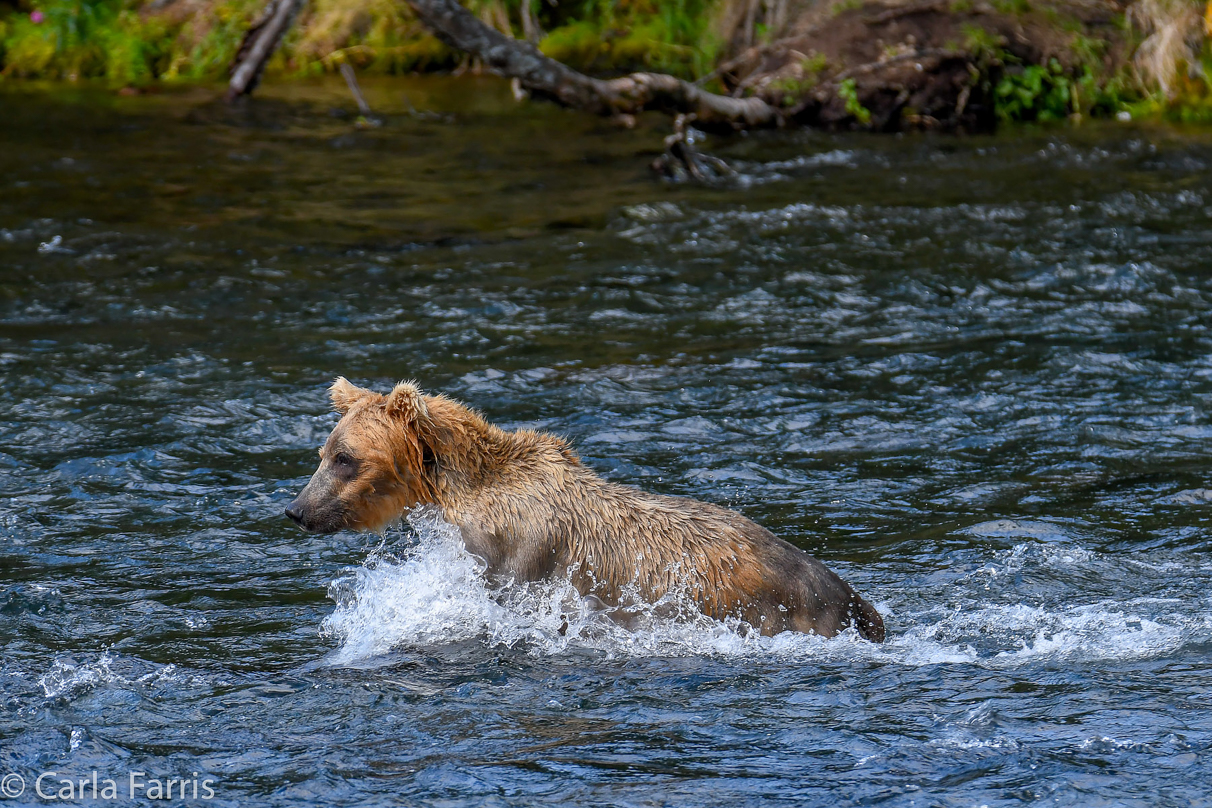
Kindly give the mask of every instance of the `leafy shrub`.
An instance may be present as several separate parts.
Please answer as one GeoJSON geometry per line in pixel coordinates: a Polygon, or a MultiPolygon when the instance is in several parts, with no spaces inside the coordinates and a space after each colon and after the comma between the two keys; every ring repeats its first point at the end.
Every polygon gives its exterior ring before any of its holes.
{"type": "Polygon", "coordinates": [[[1000,119],[1007,121],[1050,121],[1065,119],[1072,112],[1073,82],[1055,58],[1047,66],[1031,65],[1007,70],[995,88],[996,111],[1000,119]]]}

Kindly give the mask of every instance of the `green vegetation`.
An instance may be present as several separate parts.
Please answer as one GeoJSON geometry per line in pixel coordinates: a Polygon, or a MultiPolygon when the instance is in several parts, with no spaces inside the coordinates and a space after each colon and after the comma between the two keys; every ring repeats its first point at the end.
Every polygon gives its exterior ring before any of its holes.
{"type": "MultiPolygon", "coordinates": [[[[186,5],[180,0],[23,0],[12,6],[0,1],[0,77],[65,79],[106,78],[117,84],[138,84],[157,79],[212,79],[222,77],[247,26],[263,8],[263,0],[204,0],[186,5]]],[[[711,71],[718,47],[707,28],[713,0],[567,0],[559,4],[544,0],[470,0],[467,5],[484,21],[519,38],[527,34],[522,3],[529,2],[529,18],[543,35],[539,45],[547,54],[589,72],[635,69],[655,70],[690,77],[711,71]]],[[[457,67],[463,59],[427,33],[416,21],[403,0],[313,0],[271,64],[271,70],[295,75],[329,71],[346,60],[373,72],[392,73],[457,67]]]]}
{"type": "Polygon", "coordinates": [[[851,78],[841,82],[838,88],[838,96],[845,104],[846,112],[851,115],[863,126],[869,125],[871,121],[871,113],[858,99],[856,81],[851,78]]]}
{"type": "Polygon", "coordinates": [[[1030,120],[1043,122],[1064,119],[1073,111],[1073,80],[1067,76],[1056,59],[1052,59],[1048,66],[1034,65],[1008,70],[996,86],[995,95],[997,115],[1005,121],[1030,120]]]}
{"type": "MultiPolygon", "coordinates": [[[[945,50],[967,52],[974,72],[974,90],[993,101],[999,121],[1049,122],[1087,116],[1150,115],[1185,121],[1212,122],[1212,51],[1203,35],[1205,0],[1136,0],[1127,15],[1110,6],[1096,26],[1083,21],[1052,0],[951,0],[942,13],[952,14],[945,50]],[[1005,18],[1048,35],[1046,64],[1035,64],[1007,39],[1005,18]]],[[[66,80],[99,79],[120,86],[175,80],[222,79],[246,28],[262,11],[265,0],[0,0],[0,80],[30,78],[66,80]]],[[[518,38],[529,38],[546,54],[586,73],[605,75],[634,70],[653,70],[690,78],[705,76],[748,46],[761,48],[787,36],[788,17],[776,31],[771,16],[753,17],[748,0],[462,0],[483,21],[518,38]],[[737,38],[748,13],[747,40],[737,38]]],[[[345,61],[376,74],[477,67],[475,63],[436,40],[415,20],[405,0],[312,0],[268,68],[279,75],[308,75],[332,71],[345,61]]],[[[830,63],[808,43],[790,59],[768,61],[769,76],[743,85],[784,108],[792,108],[851,64],[831,50],[830,63]]],[[[837,94],[855,123],[869,127],[872,118],[853,79],[837,84],[837,94]]],[[[852,12],[870,15],[869,0],[832,0],[817,15],[853,26],[852,12]]],[[[884,60],[924,45],[889,41],[883,48],[884,60]]]]}
{"type": "Polygon", "coordinates": [[[236,0],[211,7],[214,14],[200,14],[179,22],[168,15],[147,14],[123,0],[47,0],[0,14],[0,75],[8,77],[65,79],[106,78],[120,84],[137,84],[160,78],[202,78],[219,74],[230,60],[254,10],[246,0],[236,0]]]}
{"type": "Polygon", "coordinates": [[[1003,59],[1005,42],[1004,38],[997,34],[992,33],[981,27],[965,23],[962,27],[965,39],[963,49],[974,56],[978,64],[984,65],[1003,59]]]}
{"type": "Polygon", "coordinates": [[[145,20],[113,0],[53,0],[29,13],[9,15],[0,25],[0,52],[3,58],[3,75],[28,77],[75,78],[107,76],[123,82],[141,81],[165,73],[170,66],[169,55],[165,47],[163,22],[155,19],[145,20]]]}
{"type": "Polygon", "coordinates": [[[1205,35],[1205,13],[1212,27],[1212,3],[1204,0],[1138,0],[1127,13],[1111,13],[1109,27],[1118,32],[1119,54],[1114,52],[1112,39],[1093,37],[1077,19],[1053,8],[1018,0],[995,0],[992,5],[1007,14],[1041,13],[1055,32],[1068,32],[1068,44],[1059,58],[1053,56],[1044,64],[1028,64],[1011,53],[1004,38],[976,26],[964,25],[964,50],[972,54],[992,92],[997,116],[1003,122],[1044,122],[1092,116],[1162,117],[1187,122],[1212,122],[1212,41],[1205,35]]]}
{"type": "Polygon", "coordinates": [[[538,45],[544,53],[577,69],[590,73],[611,70],[655,70],[689,78],[711,72],[719,46],[707,28],[713,4],[710,0],[583,0],[579,6],[572,0],[565,0],[557,5],[545,3],[539,14],[539,23],[550,30],[538,45]]]}
{"type": "MultiPolygon", "coordinates": [[[[1142,95],[1142,88],[1125,66],[1107,75],[1105,63],[1109,43],[1075,32],[1071,35],[1065,66],[1054,56],[1045,65],[1025,64],[1007,49],[1007,38],[977,26],[965,24],[963,47],[984,75],[987,89],[991,89],[997,116],[1002,122],[1044,122],[1064,120],[1083,115],[1110,116],[1128,109],[1142,95]]],[[[1057,23],[1062,30],[1073,28],[1073,20],[1057,23]]]]}
{"type": "Polygon", "coordinates": [[[821,78],[828,68],[828,63],[824,55],[815,52],[799,62],[790,73],[774,80],[769,83],[768,89],[772,95],[779,96],[779,102],[784,106],[792,106],[820,84],[821,78]]]}

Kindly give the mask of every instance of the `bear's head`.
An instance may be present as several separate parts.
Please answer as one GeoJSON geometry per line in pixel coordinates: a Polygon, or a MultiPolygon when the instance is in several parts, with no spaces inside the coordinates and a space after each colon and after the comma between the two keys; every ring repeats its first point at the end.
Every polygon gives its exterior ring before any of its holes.
{"type": "Polygon", "coordinates": [[[398,519],[406,511],[418,505],[433,502],[433,453],[425,437],[430,425],[426,399],[413,382],[400,383],[386,396],[358,387],[340,377],[329,389],[334,409],[343,416],[320,451],[321,463],[303,490],[286,509],[286,515],[307,532],[330,533],[346,528],[379,531],[398,519]]]}

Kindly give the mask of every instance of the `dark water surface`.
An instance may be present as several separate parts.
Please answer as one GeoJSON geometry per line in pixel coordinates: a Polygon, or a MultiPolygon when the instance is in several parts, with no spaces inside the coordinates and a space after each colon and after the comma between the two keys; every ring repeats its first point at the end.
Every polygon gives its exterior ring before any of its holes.
{"type": "Polygon", "coordinates": [[[28,805],[39,773],[114,779],[128,803],[128,774],[211,782],[215,804],[317,806],[1212,805],[1212,418],[1212,135],[1120,125],[967,139],[765,134],[712,146],[742,166],[738,182],[718,189],[668,188],[646,175],[660,122],[632,131],[550,107],[509,103],[500,84],[433,81],[378,83],[367,90],[387,125],[357,131],[338,86],[269,88],[249,110],[224,110],[202,90],[124,100],[93,90],[42,96],[9,87],[0,98],[0,772],[24,776],[28,805]],[[475,404],[497,423],[561,432],[607,478],[730,505],[827,561],[886,613],[890,640],[743,637],[725,625],[660,623],[630,635],[586,616],[558,633],[568,593],[543,586],[494,597],[443,525],[423,519],[379,537],[302,535],[281,516],[333,422],[323,389],[337,373],[380,388],[407,377],[475,404]]]}

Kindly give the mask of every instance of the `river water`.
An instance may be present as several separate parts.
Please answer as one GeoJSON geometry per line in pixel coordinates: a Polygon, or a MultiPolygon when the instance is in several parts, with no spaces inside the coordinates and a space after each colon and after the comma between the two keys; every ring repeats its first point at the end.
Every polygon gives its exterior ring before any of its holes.
{"type": "Polygon", "coordinates": [[[514,105],[499,82],[412,79],[373,83],[366,90],[385,125],[358,130],[339,84],[271,86],[244,110],[214,105],[209,88],[124,99],[96,90],[5,88],[0,107],[0,771],[21,775],[27,789],[9,804],[42,804],[34,789],[80,803],[72,778],[114,779],[114,803],[145,804],[149,780],[187,780],[186,804],[325,806],[1212,805],[1212,477],[1212,134],[1133,125],[1087,126],[968,138],[767,133],[705,144],[741,169],[720,188],[670,187],[646,173],[666,125],[654,118],[634,131],[543,105],[514,105]],[[316,465],[316,450],[334,423],[324,390],[336,374],[382,389],[405,377],[473,404],[499,425],[560,432],[605,478],[731,506],[823,559],[883,611],[889,641],[743,636],[726,625],[653,621],[631,634],[581,614],[560,634],[561,614],[578,607],[557,585],[491,593],[447,527],[424,514],[384,536],[301,534],[280,513],[316,465]]]}

